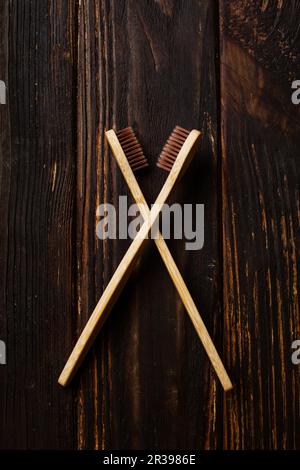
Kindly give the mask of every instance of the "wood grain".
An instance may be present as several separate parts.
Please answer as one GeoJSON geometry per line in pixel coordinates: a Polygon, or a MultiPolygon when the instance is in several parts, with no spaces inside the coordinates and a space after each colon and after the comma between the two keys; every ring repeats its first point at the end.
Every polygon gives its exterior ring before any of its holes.
{"type": "Polygon", "coordinates": [[[291,103],[291,82],[299,75],[300,43],[298,31],[300,8],[299,2],[277,1],[252,2],[246,1],[221,2],[221,16],[222,152],[222,195],[224,292],[225,329],[224,334],[225,348],[232,373],[236,378],[236,386],[231,396],[227,398],[224,413],[224,425],[223,446],[232,449],[292,449],[300,447],[299,369],[291,363],[291,341],[300,337],[299,300],[299,284],[296,251],[299,246],[299,167],[298,160],[300,137],[299,109],[291,103]]]}
{"type": "MultiPolygon", "coordinates": [[[[176,1],[176,2],[82,1],[79,10],[78,125],[78,196],[77,209],[79,330],[84,326],[97,300],[117,266],[128,245],[128,240],[100,241],[96,238],[96,210],[98,203],[106,201],[117,204],[118,196],[129,194],[104,139],[104,130],[112,127],[121,128],[132,123],[152,165],[151,171],[139,178],[146,199],[154,202],[166,175],[154,167],[154,163],[170,132],[177,123],[188,129],[200,128],[205,136],[199,159],[194,161],[174,197],[174,201],[207,204],[207,225],[205,248],[195,255],[184,251],[182,242],[170,243],[172,252],[200,310],[206,312],[205,321],[218,347],[221,329],[218,291],[220,287],[218,265],[217,199],[216,180],[217,150],[215,84],[215,8],[212,2],[176,1]]],[[[122,449],[212,447],[219,437],[214,431],[221,416],[222,402],[215,399],[220,392],[206,357],[162,264],[153,247],[149,245],[148,252],[144,254],[131,281],[115,307],[82,371],[80,382],[78,439],[80,448],[117,448],[122,449]]]]}
{"type": "Polygon", "coordinates": [[[7,344],[7,365],[0,368],[1,385],[0,390],[0,448],[72,448],[76,446],[74,422],[72,390],[62,391],[57,388],[55,376],[59,371],[66,348],[71,346],[73,305],[72,300],[72,212],[74,189],[74,144],[72,124],[73,118],[72,99],[73,93],[72,34],[73,2],[17,1],[0,1],[0,72],[7,85],[7,104],[0,106],[0,206],[1,229],[0,234],[0,336],[7,344]]]}
{"type": "Polygon", "coordinates": [[[0,337],[7,345],[7,366],[0,365],[0,448],[159,449],[300,449],[300,416],[299,367],[291,363],[291,341],[300,339],[299,298],[299,108],[291,103],[291,82],[300,78],[299,2],[295,0],[138,0],[0,0],[0,80],[7,82],[7,105],[0,105],[0,337]],[[63,390],[55,383],[64,361],[131,241],[96,239],[96,209],[102,201],[117,204],[119,195],[130,195],[105,142],[105,129],[119,129],[132,124],[151,164],[149,171],[137,176],[147,202],[155,201],[166,175],[153,165],[174,124],[201,130],[204,137],[200,152],[173,196],[174,203],[205,203],[205,243],[200,253],[185,252],[183,240],[168,241],[169,248],[191,292],[236,388],[226,399],[154,246],[150,243],[71,388],[63,390]]]}

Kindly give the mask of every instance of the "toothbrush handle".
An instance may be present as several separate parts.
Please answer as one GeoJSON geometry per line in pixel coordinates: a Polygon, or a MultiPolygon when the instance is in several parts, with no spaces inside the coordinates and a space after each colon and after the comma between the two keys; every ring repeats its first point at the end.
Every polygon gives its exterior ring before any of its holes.
{"type": "Polygon", "coordinates": [[[112,308],[123,288],[133,269],[135,261],[146,239],[147,233],[144,238],[137,238],[133,241],[104,291],[92,314],[82,332],[60,376],[58,381],[60,385],[65,386],[69,384],[85,357],[108,316],[112,308]]]}

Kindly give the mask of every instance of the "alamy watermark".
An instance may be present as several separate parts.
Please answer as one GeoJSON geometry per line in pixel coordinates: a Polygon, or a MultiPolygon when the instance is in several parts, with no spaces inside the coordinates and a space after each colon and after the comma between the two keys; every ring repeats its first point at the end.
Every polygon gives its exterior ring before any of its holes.
{"type": "Polygon", "coordinates": [[[294,342],[293,340],[292,346],[291,346],[293,350],[295,350],[292,354],[291,359],[293,364],[295,365],[299,365],[300,363],[300,340],[295,340],[294,342]]]}
{"type": "Polygon", "coordinates": [[[300,80],[294,80],[292,83],[291,88],[295,90],[292,94],[291,96],[291,100],[294,105],[296,105],[300,104],[300,80]]]}
{"type": "Polygon", "coordinates": [[[0,340],[0,365],[5,365],[6,363],[6,345],[4,341],[0,340]]]}
{"type": "MultiPolygon", "coordinates": [[[[163,204],[160,215],[150,229],[148,238],[157,239],[159,229],[164,239],[185,239],[185,250],[199,250],[203,248],[204,242],[204,204],[186,204],[182,205],[174,203],[173,205],[163,204]]],[[[113,204],[105,203],[98,206],[96,214],[100,219],[96,227],[96,232],[99,239],[133,239],[138,235],[139,231],[145,221],[140,213],[137,203],[129,205],[127,196],[119,196],[118,212],[113,204]]]]}
{"type": "Polygon", "coordinates": [[[5,82],[1,80],[0,81],[0,104],[6,104],[6,89],[5,82]]]}

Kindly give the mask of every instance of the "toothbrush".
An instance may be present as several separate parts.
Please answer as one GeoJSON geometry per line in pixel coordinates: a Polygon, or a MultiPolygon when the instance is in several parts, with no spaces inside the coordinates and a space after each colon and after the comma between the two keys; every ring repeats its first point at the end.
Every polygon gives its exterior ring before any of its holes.
{"type": "MultiPolygon", "coordinates": [[[[232,389],[232,384],[216,349],[190,293],[161,233],[158,234],[154,241],[182,301],[188,313],[196,331],[204,347],[216,373],[225,391],[232,389]]],[[[149,215],[150,210],[133,172],[135,172],[148,166],[148,163],[141,147],[131,127],[129,127],[116,132],[110,130],[106,132],[106,136],[114,156],[121,170],[133,197],[139,208],[141,214],[145,220],[149,215]]],[[[172,154],[169,142],[167,142],[156,165],[170,172],[172,168],[172,154]]],[[[181,129],[177,125],[175,134],[181,129]]]]}

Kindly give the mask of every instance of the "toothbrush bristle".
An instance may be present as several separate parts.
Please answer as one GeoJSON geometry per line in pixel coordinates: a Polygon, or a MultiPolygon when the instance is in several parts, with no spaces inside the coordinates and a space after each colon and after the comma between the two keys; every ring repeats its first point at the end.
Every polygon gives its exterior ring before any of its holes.
{"type": "Polygon", "coordinates": [[[133,127],[127,127],[116,132],[116,134],[124,152],[131,167],[133,171],[137,171],[146,167],[148,167],[148,163],[141,146],[138,141],[132,128],[133,127]]]}
{"type": "Polygon", "coordinates": [[[157,162],[157,166],[169,172],[171,171],[174,163],[184,143],[190,132],[187,130],[177,125],[174,129],[167,141],[159,157],[157,162]]]}

